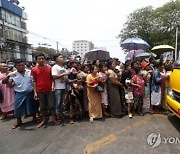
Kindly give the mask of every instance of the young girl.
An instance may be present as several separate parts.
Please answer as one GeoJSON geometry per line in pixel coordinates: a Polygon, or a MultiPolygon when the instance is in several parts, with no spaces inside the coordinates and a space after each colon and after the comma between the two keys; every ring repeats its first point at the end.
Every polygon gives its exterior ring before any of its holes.
{"type": "Polygon", "coordinates": [[[110,114],[106,112],[106,109],[108,105],[108,100],[107,85],[107,78],[108,80],[107,73],[107,68],[105,64],[100,63],[99,68],[100,69],[99,76],[100,80],[104,87],[104,91],[99,94],[101,94],[102,102],[103,115],[108,116],[110,116],[110,114]]]}
{"type": "Polygon", "coordinates": [[[128,105],[128,114],[129,118],[132,118],[134,100],[133,93],[133,88],[131,84],[131,80],[129,78],[125,80],[126,87],[125,92],[125,98],[126,102],[128,105]]]}
{"type": "Polygon", "coordinates": [[[144,114],[142,112],[143,100],[145,88],[145,82],[141,74],[141,68],[139,67],[137,68],[135,68],[135,73],[136,73],[132,78],[132,83],[131,83],[134,87],[134,92],[135,100],[137,107],[137,114],[142,115],[144,114]]]}

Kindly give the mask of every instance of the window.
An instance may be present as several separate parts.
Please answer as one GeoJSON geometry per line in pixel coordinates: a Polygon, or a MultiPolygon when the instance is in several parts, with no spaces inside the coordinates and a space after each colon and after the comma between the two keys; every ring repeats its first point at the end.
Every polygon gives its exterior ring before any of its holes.
{"type": "Polygon", "coordinates": [[[9,13],[7,11],[6,14],[6,21],[9,23],[11,23],[11,18],[9,13]]]}
{"type": "Polygon", "coordinates": [[[16,17],[14,15],[10,14],[11,22],[11,24],[16,25],[16,17]]]}
{"type": "MultiPolygon", "coordinates": [[[[26,34],[22,35],[22,32],[18,31],[18,41],[22,42],[24,38],[25,39],[26,39],[26,35],[24,35],[26,34]]],[[[24,41],[25,41],[25,40],[24,39],[24,41]]]]}
{"type": "Polygon", "coordinates": [[[21,27],[21,22],[19,17],[15,17],[15,25],[19,27],[21,27]]]}
{"type": "Polygon", "coordinates": [[[10,29],[8,31],[8,39],[12,39],[13,41],[13,31],[14,30],[10,29]]]}
{"type": "Polygon", "coordinates": [[[1,10],[2,15],[2,19],[4,19],[4,21],[8,23],[16,26],[21,27],[21,24],[20,17],[15,15],[14,14],[4,10],[1,10]]]}
{"type": "Polygon", "coordinates": [[[5,21],[6,21],[5,18],[6,20],[6,15],[4,10],[1,11],[2,15],[2,19],[5,21]]]}
{"type": "Polygon", "coordinates": [[[13,34],[14,38],[13,36],[14,40],[18,41],[16,40],[18,40],[18,31],[14,30],[13,29],[13,34]]]}

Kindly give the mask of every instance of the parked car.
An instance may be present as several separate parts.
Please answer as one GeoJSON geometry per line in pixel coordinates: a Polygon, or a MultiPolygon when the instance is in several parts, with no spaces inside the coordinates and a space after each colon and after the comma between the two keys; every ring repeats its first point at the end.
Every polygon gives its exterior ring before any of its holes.
{"type": "Polygon", "coordinates": [[[170,75],[169,82],[169,86],[167,92],[166,99],[167,97],[167,105],[168,109],[172,112],[178,117],[180,118],[180,59],[178,60],[174,63],[174,65],[172,71],[170,75]]]}

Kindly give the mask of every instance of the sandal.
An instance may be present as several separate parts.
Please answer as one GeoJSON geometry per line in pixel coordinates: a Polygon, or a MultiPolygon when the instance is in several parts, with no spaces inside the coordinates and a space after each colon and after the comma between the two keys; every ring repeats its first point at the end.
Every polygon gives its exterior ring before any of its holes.
{"type": "Polygon", "coordinates": [[[109,117],[110,117],[110,114],[106,112],[105,111],[104,116],[109,117]]]}
{"type": "Polygon", "coordinates": [[[144,113],[141,113],[138,115],[143,116],[144,116],[144,113]]]}

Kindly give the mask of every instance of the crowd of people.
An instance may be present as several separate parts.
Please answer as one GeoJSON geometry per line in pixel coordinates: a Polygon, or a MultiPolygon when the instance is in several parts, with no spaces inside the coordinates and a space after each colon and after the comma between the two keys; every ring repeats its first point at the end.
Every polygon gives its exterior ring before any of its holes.
{"type": "Polygon", "coordinates": [[[137,59],[128,60],[124,63],[122,63],[117,59],[111,59],[104,61],[96,60],[90,63],[81,62],[75,59],[71,59],[67,64],[63,55],[59,54],[54,55],[55,64],[49,64],[44,53],[36,54],[34,65],[27,65],[24,61],[19,59],[14,62],[9,64],[5,63],[0,63],[0,107],[2,114],[2,120],[5,120],[9,114],[13,114],[17,121],[13,128],[14,129],[22,125],[22,116],[32,116],[35,123],[39,118],[39,122],[37,126],[39,128],[47,123],[47,116],[52,116],[52,122],[56,125],[60,123],[64,118],[69,117],[69,121],[72,125],[76,120],[87,116],[92,124],[95,120],[105,117],[121,117],[127,115],[130,119],[135,115],[143,116],[143,102],[145,97],[150,97],[150,105],[149,112],[152,114],[157,112],[164,99],[164,90],[165,82],[168,78],[168,74],[166,72],[170,70],[172,64],[170,64],[166,67],[165,62],[161,59],[158,63],[153,56],[146,60],[135,60],[137,59]]]}

